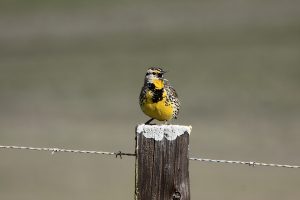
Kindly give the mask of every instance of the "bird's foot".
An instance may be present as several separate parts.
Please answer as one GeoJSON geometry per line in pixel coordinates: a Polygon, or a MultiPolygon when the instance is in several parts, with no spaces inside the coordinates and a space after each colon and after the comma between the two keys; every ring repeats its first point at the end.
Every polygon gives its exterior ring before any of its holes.
{"type": "Polygon", "coordinates": [[[170,125],[170,123],[166,120],[164,123],[164,125],[170,125]]]}
{"type": "Polygon", "coordinates": [[[144,123],[147,125],[153,125],[155,124],[151,124],[149,123],[155,119],[153,118],[152,118],[146,122],[144,123]]]}

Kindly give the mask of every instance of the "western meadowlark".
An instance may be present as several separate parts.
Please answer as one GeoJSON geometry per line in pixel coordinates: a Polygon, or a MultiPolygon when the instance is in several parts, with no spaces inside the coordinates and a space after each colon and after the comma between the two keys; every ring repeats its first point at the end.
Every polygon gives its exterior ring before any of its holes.
{"type": "Polygon", "coordinates": [[[178,114],[180,106],[180,102],[178,98],[177,94],[175,90],[164,77],[165,71],[158,67],[152,67],[147,70],[144,81],[144,85],[142,88],[139,99],[140,106],[143,112],[151,118],[144,124],[148,124],[154,119],[167,122],[172,119],[177,119],[178,114]]]}

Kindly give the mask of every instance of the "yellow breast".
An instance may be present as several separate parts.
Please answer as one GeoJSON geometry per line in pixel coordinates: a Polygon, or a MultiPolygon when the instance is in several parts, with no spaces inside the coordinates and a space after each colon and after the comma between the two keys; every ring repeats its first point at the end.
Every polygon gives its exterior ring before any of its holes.
{"type": "Polygon", "coordinates": [[[145,100],[141,106],[142,111],[147,115],[152,118],[156,119],[160,121],[171,120],[173,116],[173,108],[171,104],[167,103],[166,102],[166,95],[167,95],[165,91],[163,93],[163,98],[162,100],[155,103],[153,102],[152,101],[153,94],[152,91],[147,91],[145,100]]]}

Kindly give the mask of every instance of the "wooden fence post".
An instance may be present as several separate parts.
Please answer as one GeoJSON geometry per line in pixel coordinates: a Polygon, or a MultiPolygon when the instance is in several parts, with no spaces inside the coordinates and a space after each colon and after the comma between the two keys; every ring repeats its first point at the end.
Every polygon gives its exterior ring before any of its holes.
{"type": "Polygon", "coordinates": [[[135,200],[190,200],[189,168],[189,135],[191,132],[191,126],[167,125],[148,125],[142,124],[137,126],[136,131],[136,150],[135,193],[135,200]]]}

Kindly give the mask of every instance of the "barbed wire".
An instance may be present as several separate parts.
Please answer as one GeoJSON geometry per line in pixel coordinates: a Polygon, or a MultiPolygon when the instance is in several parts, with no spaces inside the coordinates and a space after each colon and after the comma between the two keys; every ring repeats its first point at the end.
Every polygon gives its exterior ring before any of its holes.
{"type": "Polygon", "coordinates": [[[189,160],[205,162],[219,163],[234,164],[238,164],[251,166],[255,167],[256,166],[276,167],[291,168],[295,168],[293,169],[300,168],[300,166],[295,165],[277,164],[270,163],[266,163],[251,161],[240,161],[222,160],[211,159],[201,158],[189,158],[189,160]]]}
{"type": "MultiPolygon", "coordinates": [[[[15,146],[8,146],[0,145],[0,149],[10,149],[25,150],[42,151],[46,151],[51,152],[52,155],[59,152],[70,153],[92,154],[105,155],[118,157],[122,158],[122,156],[136,156],[136,154],[134,153],[125,153],[121,151],[115,152],[96,151],[84,150],[75,150],[69,149],[55,148],[35,147],[15,146]]],[[[203,158],[199,158],[191,157],[188,159],[193,161],[208,162],[217,163],[234,164],[238,164],[251,166],[255,167],[256,166],[277,167],[288,168],[299,169],[300,167],[300,166],[295,165],[279,164],[267,163],[251,161],[240,161],[222,160],[203,158]]]]}
{"type": "Polygon", "coordinates": [[[85,150],[74,150],[70,149],[54,148],[47,148],[43,147],[43,148],[38,147],[34,147],[16,146],[8,146],[0,145],[0,149],[13,149],[24,150],[43,151],[47,151],[52,153],[52,155],[55,153],[61,152],[68,153],[73,153],[90,154],[94,154],[111,155],[122,158],[122,156],[135,156],[135,153],[124,153],[120,151],[116,152],[95,151],[85,150]]]}

